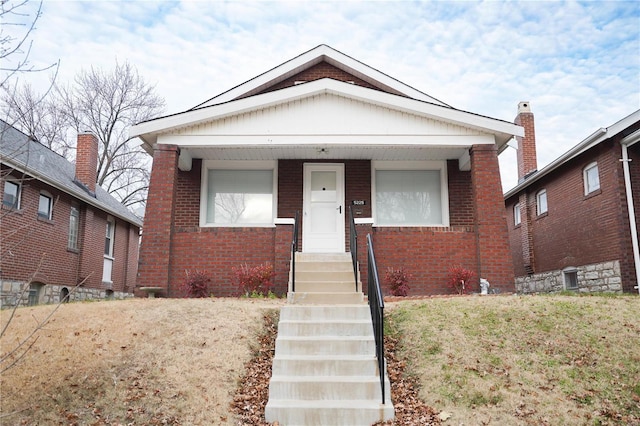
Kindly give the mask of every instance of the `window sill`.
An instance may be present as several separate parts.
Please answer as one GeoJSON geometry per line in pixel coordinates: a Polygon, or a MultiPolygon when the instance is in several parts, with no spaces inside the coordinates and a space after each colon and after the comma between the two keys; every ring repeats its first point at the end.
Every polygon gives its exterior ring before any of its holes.
{"type": "Polygon", "coordinates": [[[13,207],[2,204],[2,210],[6,210],[6,211],[15,213],[21,215],[23,215],[23,209],[17,209],[13,207]]]}
{"type": "Polygon", "coordinates": [[[521,227],[521,223],[517,223],[519,224],[514,225],[514,229],[519,229],[521,227]]]}
{"type": "Polygon", "coordinates": [[[542,213],[538,215],[537,214],[536,220],[544,218],[548,216],[548,211],[547,211],[543,213],[542,213]]]}
{"type": "Polygon", "coordinates": [[[583,199],[584,200],[586,200],[601,194],[602,192],[602,190],[600,189],[596,189],[598,190],[593,191],[590,193],[585,195],[583,199]]]}
{"type": "Polygon", "coordinates": [[[102,256],[104,257],[104,259],[110,260],[112,261],[116,259],[112,256],[106,255],[102,256]]]}
{"type": "Polygon", "coordinates": [[[80,252],[80,250],[76,248],[73,248],[67,247],[67,251],[72,253],[79,254],[80,252]]]}
{"type": "Polygon", "coordinates": [[[41,222],[51,224],[49,225],[54,225],[54,221],[51,219],[46,218],[41,216],[37,216],[37,220],[41,222]]]}

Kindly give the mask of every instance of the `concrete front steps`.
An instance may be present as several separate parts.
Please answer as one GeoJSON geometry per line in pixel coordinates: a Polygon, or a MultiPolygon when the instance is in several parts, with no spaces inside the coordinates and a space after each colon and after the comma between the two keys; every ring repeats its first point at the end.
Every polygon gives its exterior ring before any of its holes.
{"type": "Polygon", "coordinates": [[[385,371],[385,404],[383,404],[370,311],[360,292],[355,292],[355,283],[350,255],[310,255],[298,253],[296,264],[296,290],[303,289],[304,298],[301,294],[289,294],[289,304],[281,309],[279,327],[269,391],[269,400],[265,409],[265,417],[268,422],[278,421],[280,425],[367,425],[394,418],[394,412],[390,394],[390,383],[385,371]]]}
{"type": "Polygon", "coordinates": [[[358,304],[364,301],[360,282],[356,285],[350,253],[333,253],[329,254],[309,253],[296,253],[296,265],[295,292],[288,292],[288,301],[292,303],[315,304],[358,304]]]}

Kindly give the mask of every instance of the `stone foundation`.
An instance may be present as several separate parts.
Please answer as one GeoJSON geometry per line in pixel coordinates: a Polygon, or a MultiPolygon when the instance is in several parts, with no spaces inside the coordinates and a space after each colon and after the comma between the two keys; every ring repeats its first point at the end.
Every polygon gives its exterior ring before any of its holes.
{"type": "MultiPolygon", "coordinates": [[[[113,292],[107,289],[97,289],[81,287],[49,285],[45,285],[41,287],[37,304],[56,304],[60,302],[62,289],[67,289],[69,293],[69,302],[94,300],[117,299],[133,298],[133,293],[113,292]]],[[[17,305],[22,306],[29,306],[29,291],[27,290],[21,295],[22,288],[26,283],[22,282],[3,280],[0,285],[0,309],[10,308],[17,305]]]]}
{"type": "Polygon", "coordinates": [[[565,287],[564,270],[557,270],[545,272],[528,276],[516,277],[516,291],[521,294],[558,292],[566,290],[574,290],[580,292],[609,292],[622,293],[622,283],[619,260],[601,263],[579,266],[575,268],[578,286],[576,289],[569,289],[565,287]]]}

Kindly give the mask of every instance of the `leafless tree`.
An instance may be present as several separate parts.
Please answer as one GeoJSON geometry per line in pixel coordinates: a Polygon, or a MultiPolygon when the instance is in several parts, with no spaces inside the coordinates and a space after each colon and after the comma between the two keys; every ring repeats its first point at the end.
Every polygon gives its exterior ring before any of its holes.
{"type": "Polygon", "coordinates": [[[99,140],[98,183],[126,205],[131,207],[144,202],[149,180],[149,162],[139,145],[128,136],[128,128],[132,125],[156,117],[164,110],[165,101],[155,93],[155,87],[146,83],[132,64],[126,62],[122,64],[117,63],[114,69],[108,72],[93,67],[78,74],[72,84],[56,87],[56,105],[71,127],[77,132],[92,131],[99,140]]]}

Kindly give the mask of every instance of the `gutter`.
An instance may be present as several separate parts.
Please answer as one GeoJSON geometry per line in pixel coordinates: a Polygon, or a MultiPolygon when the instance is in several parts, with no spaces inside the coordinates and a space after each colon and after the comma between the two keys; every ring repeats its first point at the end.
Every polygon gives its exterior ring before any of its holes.
{"type": "Polygon", "coordinates": [[[636,286],[633,288],[637,289],[640,295],[640,252],[635,214],[633,195],[631,184],[629,165],[630,160],[628,156],[628,146],[640,141],[640,130],[638,130],[620,141],[622,149],[622,158],[624,179],[628,210],[633,255],[635,267],[636,279],[636,286]]]}

